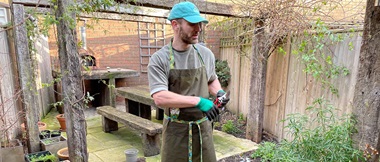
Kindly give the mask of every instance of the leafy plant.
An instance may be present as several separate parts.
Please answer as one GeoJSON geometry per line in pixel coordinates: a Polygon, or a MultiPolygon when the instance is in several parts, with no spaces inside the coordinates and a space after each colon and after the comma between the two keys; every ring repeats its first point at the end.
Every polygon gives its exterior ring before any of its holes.
{"type": "Polygon", "coordinates": [[[240,113],[238,118],[238,122],[241,123],[245,123],[246,121],[243,114],[241,113],[240,113]]]}
{"type": "Polygon", "coordinates": [[[58,162],[58,158],[54,155],[49,152],[47,153],[41,152],[43,153],[31,154],[33,155],[28,155],[28,158],[30,162],[58,162]]]}
{"type": "Polygon", "coordinates": [[[55,142],[59,142],[59,139],[57,138],[48,138],[43,140],[42,140],[45,145],[47,145],[51,144],[55,142]]]}
{"type": "Polygon", "coordinates": [[[259,147],[251,156],[253,158],[260,157],[262,161],[268,161],[272,159],[273,159],[275,151],[272,151],[276,149],[276,144],[275,144],[271,142],[263,142],[259,147]]]}
{"type": "Polygon", "coordinates": [[[50,138],[51,132],[50,134],[50,130],[43,130],[39,132],[41,133],[39,135],[40,139],[50,138]]]}
{"type": "Polygon", "coordinates": [[[235,133],[240,133],[241,131],[233,122],[232,120],[228,120],[225,124],[222,125],[222,131],[228,133],[232,134],[235,133]]]}
{"type": "MultiPolygon", "coordinates": [[[[338,34],[332,32],[324,22],[318,19],[312,28],[314,29],[315,33],[311,34],[305,31],[303,40],[299,43],[298,48],[292,51],[293,54],[300,54],[301,62],[306,66],[303,70],[306,74],[310,74],[318,81],[320,81],[325,88],[329,88],[333,94],[338,95],[338,90],[332,82],[331,79],[337,78],[337,77],[342,75],[345,76],[350,73],[348,68],[334,64],[332,56],[334,53],[330,50],[326,50],[330,46],[344,41],[349,35],[345,34],[338,33],[338,34]]],[[[352,50],[354,49],[351,41],[349,44],[349,49],[352,50]]]]}
{"type": "Polygon", "coordinates": [[[215,67],[216,73],[220,82],[222,87],[227,87],[229,83],[229,79],[231,78],[230,69],[228,65],[228,62],[225,60],[219,60],[217,59],[215,63],[215,67]]]}
{"type": "Polygon", "coordinates": [[[269,142],[262,143],[257,151],[252,154],[252,158],[261,157],[263,161],[271,161],[275,162],[280,161],[290,161],[294,162],[313,161],[323,162],[338,161],[346,162],[347,161],[355,161],[366,160],[362,152],[354,148],[351,136],[356,131],[354,126],[356,122],[352,116],[347,115],[337,118],[334,114],[335,108],[329,104],[324,98],[319,98],[314,101],[312,105],[306,109],[311,112],[313,117],[299,114],[290,114],[284,121],[288,122],[287,128],[294,139],[290,141],[284,140],[277,145],[269,142]],[[307,124],[317,123],[316,127],[307,124]]]}

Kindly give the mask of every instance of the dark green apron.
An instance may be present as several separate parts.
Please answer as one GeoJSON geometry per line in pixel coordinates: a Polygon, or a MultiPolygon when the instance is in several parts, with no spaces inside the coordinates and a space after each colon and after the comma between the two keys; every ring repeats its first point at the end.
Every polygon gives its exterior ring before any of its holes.
{"type": "MultiPolygon", "coordinates": [[[[163,124],[162,144],[161,155],[162,162],[187,162],[191,161],[196,162],[204,161],[205,162],[216,162],[216,157],[214,148],[211,123],[198,108],[192,107],[188,108],[179,108],[179,115],[173,115],[169,109],[174,109],[172,108],[165,108],[165,116],[163,124]],[[199,135],[201,131],[201,136],[199,135]]],[[[206,98],[209,98],[208,85],[208,81],[205,68],[204,63],[197,49],[193,46],[198,53],[198,57],[202,64],[201,68],[191,69],[174,69],[174,58],[171,43],[170,45],[170,59],[169,86],[169,91],[188,96],[198,96],[206,98]]]]}

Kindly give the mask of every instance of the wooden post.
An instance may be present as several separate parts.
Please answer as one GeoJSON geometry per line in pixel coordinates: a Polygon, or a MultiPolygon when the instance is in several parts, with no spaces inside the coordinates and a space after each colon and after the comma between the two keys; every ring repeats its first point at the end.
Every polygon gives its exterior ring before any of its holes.
{"type": "Polygon", "coordinates": [[[14,32],[16,44],[15,45],[16,54],[17,54],[18,71],[22,92],[23,104],[22,108],[26,118],[26,124],[27,136],[28,140],[27,143],[29,152],[35,152],[40,150],[39,135],[38,120],[39,122],[39,114],[38,110],[40,106],[39,105],[36,93],[37,93],[35,78],[35,73],[34,71],[36,67],[32,67],[33,62],[28,46],[27,30],[25,25],[26,19],[25,13],[23,5],[15,4],[13,6],[13,13],[18,13],[14,15],[14,22],[13,26],[15,26],[14,32]]]}
{"type": "Polygon", "coordinates": [[[255,24],[256,29],[252,44],[253,48],[251,59],[251,82],[249,92],[250,105],[247,117],[246,138],[251,140],[257,143],[261,143],[262,136],[264,108],[265,94],[266,72],[267,67],[268,53],[269,52],[268,47],[265,47],[266,39],[265,40],[264,20],[256,20],[255,24]]]}

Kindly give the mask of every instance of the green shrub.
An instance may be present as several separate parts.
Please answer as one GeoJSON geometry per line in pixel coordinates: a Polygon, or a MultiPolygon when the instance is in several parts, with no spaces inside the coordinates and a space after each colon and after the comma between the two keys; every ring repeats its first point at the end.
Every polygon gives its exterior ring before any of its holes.
{"type": "Polygon", "coordinates": [[[286,127],[294,138],[291,141],[283,140],[275,147],[275,145],[269,142],[262,143],[256,152],[252,154],[252,158],[261,157],[263,161],[281,162],[285,161],[298,162],[310,161],[311,162],[344,162],[365,160],[362,152],[354,148],[352,138],[351,140],[351,135],[356,131],[354,126],[356,122],[351,116],[345,115],[340,118],[336,118],[333,112],[336,110],[322,98],[319,98],[313,102],[313,105],[308,107],[307,110],[312,112],[311,117],[299,114],[291,114],[284,120],[289,123],[286,127]],[[310,123],[318,123],[318,125],[310,128],[310,123]]]}
{"type": "Polygon", "coordinates": [[[240,133],[241,131],[233,122],[232,120],[228,120],[225,124],[222,125],[222,131],[228,133],[232,134],[235,133],[240,133]]]}
{"type": "Polygon", "coordinates": [[[231,78],[230,69],[226,60],[216,60],[215,63],[215,70],[222,87],[227,87],[229,83],[229,79],[231,78]]]}

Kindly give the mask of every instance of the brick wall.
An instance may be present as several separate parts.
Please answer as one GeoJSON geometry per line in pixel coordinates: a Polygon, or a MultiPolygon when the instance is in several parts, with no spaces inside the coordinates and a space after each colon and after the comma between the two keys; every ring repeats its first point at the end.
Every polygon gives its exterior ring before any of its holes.
{"type": "MultiPolygon", "coordinates": [[[[86,29],[86,41],[88,51],[96,58],[96,68],[104,68],[108,67],[115,68],[124,68],[136,70],[140,73],[140,76],[126,79],[117,79],[116,83],[116,87],[142,85],[148,85],[148,80],[146,72],[141,72],[140,67],[140,55],[139,50],[140,50],[138,30],[138,22],[109,20],[99,20],[97,23],[89,19],[86,23],[92,27],[86,29]]],[[[51,58],[52,62],[53,70],[57,70],[59,68],[58,51],[56,42],[55,29],[53,27],[49,34],[49,45],[51,58]]],[[[217,57],[219,56],[219,32],[214,32],[207,28],[206,45],[212,50],[217,57]]],[[[166,45],[173,36],[173,33],[170,25],[165,25],[166,45]]],[[[78,41],[81,40],[80,36],[81,34],[79,28],[85,23],[82,21],[77,24],[78,28],[77,29],[78,41]]],[[[86,86],[86,91],[94,92],[91,86],[86,86]]],[[[118,98],[118,102],[123,99],[118,98]]],[[[152,54],[155,51],[151,51],[152,54]]]]}

